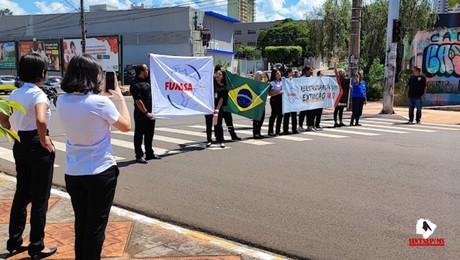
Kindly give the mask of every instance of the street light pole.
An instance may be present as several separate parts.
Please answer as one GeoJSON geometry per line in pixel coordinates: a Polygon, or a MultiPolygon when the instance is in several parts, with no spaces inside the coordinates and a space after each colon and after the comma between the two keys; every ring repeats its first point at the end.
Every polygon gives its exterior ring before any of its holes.
{"type": "Polygon", "coordinates": [[[385,69],[385,83],[384,87],[383,108],[381,112],[383,114],[394,114],[393,103],[394,105],[394,91],[397,56],[397,41],[393,39],[393,30],[394,20],[399,20],[399,8],[400,0],[389,0],[389,7],[387,25],[387,39],[386,46],[385,69]]]}
{"type": "Polygon", "coordinates": [[[81,25],[81,31],[82,37],[81,41],[82,53],[86,53],[86,30],[85,19],[84,4],[84,0],[80,0],[80,11],[81,17],[80,21],[81,25]]]}
{"type": "Polygon", "coordinates": [[[349,65],[349,75],[352,76],[359,69],[360,51],[360,42],[361,22],[361,18],[362,0],[352,0],[352,12],[351,27],[351,31],[350,35],[351,37],[350,41],[349,60],[348,59],[349,65]]]}

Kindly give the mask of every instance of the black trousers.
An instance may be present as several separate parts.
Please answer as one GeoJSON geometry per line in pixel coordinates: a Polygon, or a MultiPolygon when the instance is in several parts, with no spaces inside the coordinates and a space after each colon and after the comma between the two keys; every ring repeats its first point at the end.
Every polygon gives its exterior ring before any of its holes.
{"type": "Polygon", "coordinates": [[[233,122],[232,113],[224,111],[223,114],[223,118],[227,127],[229,133],[232,139],[237,138],[233,124],[233,122]]]}
{"type": "Polygon", "coordinates": [[[97,260],[101,259],[102,246],[105,239],[105,231],[108,221],[110,211],[113,201],[117,184],[117,178],[119,174],[119,170],[117,166],[113,166],[103,172],[95,175],[75,176],[65,175],[66,188],[71,198],[72,205],[75,213],[75,260],[97,260]]]}
{"type": "MultiPolygon", "coordinates": [[[[217,125],[214,125],[214,129],[216,140],[219,144],[224,142],[223,131],[222,123],[223,121],[223,115],[224,113],[222,109],[219,112],[217,120],[217,125]]],[[[206,127],[207,142],[212,142],[212,135],[213,117],[215,117],[211,114],[212,115],[205,115],[206,127]]]]}
{"type": "Polygon", "coordinates": [[[307,126],[310,127],[314,127],[315,125],[316,111],[316,109],[311,109],[313,110],[309,110],[305,111],[308,113],[306,113],[307,121],[307,126]]]}
{"type": "Polygon", "coordinates": [[[297,112],[292,112],[288,113],[285,113],[283,117],[283,132],[287,133],[289,130],[289,122],[291,117],[292,119],[292,132],[297,132],[297,112]]]}
{"type": "Polygon", "coordinates": [[[314,110],[315,112],[315,127],[318,128],[320,127],[321,118],[322,116],[323,108],[319,108],[314,110]]]}
{"type": "Polygon", "coordinates": [[[299,127],[303,127],[303,124],[306,119],[307,115],[307,110],[303,110],[305,111],[300,111],[299,114],[299,127]]]}
{"type": "Polygon", "coordinates": [[[44,246],[44,231],[46,223],[46,215],[48,207],[48,200],[50,196],[54,167],[55,153],[51,153],[41,146],[39,139],[38,133],[35,129],[34,131],[18,131],[21,142],[16,141],[13,147],[13,152],[15,160],[17,176],[17,180],[16,189],[10,214],[9,231],[9,239],[7,242],[7,248],[13,249],[19,246],[24,242],[22,236],[26,223],[27,212],[26,208],[29,203],[32,203],[30,222],[30,238],[29,251],[35,252],[43,250],[44,246]]]}
{"type": "Polygon", "coordinates": [[[334,121],[336,125],[338,122],[343,123],[342,120],[343,122],[343,112],[345,107],[341,106],[337,106],[336,108],[335,106],[333,117],[334,115],[334,121]],[[337,121],[338,120],[340,121],[337,121]]]}
{"type": "Polygon", "coordinates": [[[365,98],[363,97],[352,97],[352,112],[351,121],[356,120],[356,123],[359,123],[359,120],[362,114],[365,98]]]}
{"type": "Polygon", "coordinates": [[[281,95],[277,95],[270,98],[271,112],[271,114],[269,118],[269,125],[268,134],[273,133],[274,124],[276,119],[276,134],[280,134],[281,130],[281,124],[283,116],[282,111],[282,102],[281,95]]]}
{"type": "Polygon", "coordinates": [[[261,135],[261,128],[262,128],[265,117],[265,110],[264,110],[262,115],[261,120],[253,120],[253,133],[254,137],[256,135],[261,135]]]}
{"type": "Polygon", "coordinates": [[[153,157],[154,153],[152,145],[153,145],[153,141],[155,125],[155,120],[151,120],[146,117],[146,115],[135,111],[134,114],[135,129],[134,134],[134,142],[135,154],[136,158],[140,158],[144,156],[144,153],[142,149],[142,141],[144,141],[145,153],[146,157],[153,157]]]}

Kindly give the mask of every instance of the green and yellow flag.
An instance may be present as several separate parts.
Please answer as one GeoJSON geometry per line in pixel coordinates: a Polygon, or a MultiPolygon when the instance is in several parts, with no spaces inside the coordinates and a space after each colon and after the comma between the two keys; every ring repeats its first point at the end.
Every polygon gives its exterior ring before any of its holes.
{"type": "Polygon", "coordinates": [[[227,71],[226,72],[226,81],[229,92],[228,95],[229,97],[227,105],[223,110],[233,113],[255,120],[260,120],[264,111],[270,84],[238,76],[227,71]]]}

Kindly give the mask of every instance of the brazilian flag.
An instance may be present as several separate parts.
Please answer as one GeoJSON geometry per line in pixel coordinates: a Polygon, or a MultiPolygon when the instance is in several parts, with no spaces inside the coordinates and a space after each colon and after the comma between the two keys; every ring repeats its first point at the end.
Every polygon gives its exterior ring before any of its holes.
{"type": "Polygon", "coordinates": [[[226,71],[226,81],[229,92],[228,93],[228,101],[227,105],[223,110],[246,117],[250,119],[260,120],[262,116],[270,87],[269,83],[257,81],[239,76],[226,71]]]}

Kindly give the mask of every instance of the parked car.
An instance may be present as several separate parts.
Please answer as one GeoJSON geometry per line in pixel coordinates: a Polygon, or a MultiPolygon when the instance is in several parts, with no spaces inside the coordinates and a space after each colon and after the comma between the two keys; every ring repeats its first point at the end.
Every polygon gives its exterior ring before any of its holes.
{"type": "Polygon", "coordinates": [[[48,76],[45,81],[45,85],[52,86],[58,95],[65,93],[63,92],[61,88],[61,83],[63,78],[60,76],[48,76]]]}
{"type": "Polygon", "coordinates": [[[15,76],[11,75],[0,75],[0,92],[2,92],[5,94],[7,94],[11,92],[16,89],[15,85],[16,79],[15,81],[15,76]]]}

